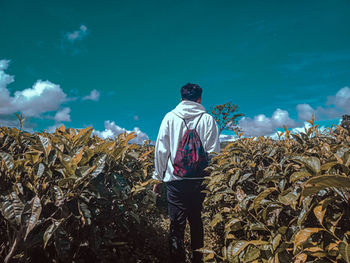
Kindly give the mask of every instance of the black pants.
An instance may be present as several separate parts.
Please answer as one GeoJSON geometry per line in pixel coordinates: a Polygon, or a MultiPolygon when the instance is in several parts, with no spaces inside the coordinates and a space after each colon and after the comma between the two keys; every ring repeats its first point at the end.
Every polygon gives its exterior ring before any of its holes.
{"type": "MultiPolygon", "coordinates": [[[[203,229],[203,224],[201,216],[202,206],[205,194],[200,192],[205,188],[202,184],[203,180],[181,180],[169,182],[167,184],[168,211],[170,219],[170,231],[169,235],[171,262],[185,263],[184,234],[187,219],[190,225],[191,245],[192,251],[203,247],[203,240],[204,236],[203,229]]],[[[202,262],[202,254],[198,252],[193,252],[193,257],[192,262],[202,262]]]]}

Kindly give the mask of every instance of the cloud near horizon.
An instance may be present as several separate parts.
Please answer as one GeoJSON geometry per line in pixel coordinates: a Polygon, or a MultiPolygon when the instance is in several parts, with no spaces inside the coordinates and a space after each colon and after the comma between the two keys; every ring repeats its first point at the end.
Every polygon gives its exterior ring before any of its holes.
{"type": "Polygon", "coordinates": [[[60,87],[60,86],[49,81],[37,80],[32,87],[20,91],[16,91],[12,97],[7,87],[10,83],[14,82],[14,77],[5,73],[9,65],[9,60],[0,60],[0,115],[10,115],[20,111],[25,117],[42,117],[43,113],[54,111],[57,111],[63,103],[67,101],[67,96],[60,87]]]}
{"type": "Polygon", "coordinates": [[[277,128],[281,128],[285,125],[290,128],[294,128],[298,126],[298,123],[289,117],[289,113],[287,111],[277,108],[272,115],[272,117],[270,118],[263,114],[260,114],[254,117],[253,119],[248,117],[244,117],[240,120],[238,125],[243,131],[245,136],[256,136],[269,135],[275,133],[277,128]]]}
{"type": "Polygon", "coordinates": [[[61,121],[71,122],[70,111],[72,110],[68,107],[62,109],[56,113],[54,118],[56,122],[63,122],[61,121]]]}
{"type": "Polygon", "coordinates": [[[315,116],[315,120],[323,120],[341,118],[342,114],[350,114],[350,87],[343,87],[337,92],[335,96],[329,96],[326,101],[325,105],[314,108],[309,104],[298,104],[296,108],[298,115],[298,120],[294,120],[289,117],[288,111],[277,108],[274,112],[271,118],[270,118],[263,114],[256,115],[252,118],[248,117],[244,117],[239,121],[238,125],[243,131],[245,136],[269,136],[275,134],[277,128],[283,128],[283,124],[288,128],[295,129],[301,126],[304,121],[311,120],[313,115],[315,116]]]}
{"type": "Polygon", "coordinates": [[[133,132],[138,136],[130,141],[131,143],[144,144],[144,141],[148,141],[149,139],[148,135],[140,130],[137,126],[133,130],[129,131],[117,125],[116,125],[114,121],[106,120],[104,123],[105,130],[103,131],[94,130],[95,134],[103,139],[109,138],[113,138],[124,132],[128,132],[128,133],[133,132]]]}

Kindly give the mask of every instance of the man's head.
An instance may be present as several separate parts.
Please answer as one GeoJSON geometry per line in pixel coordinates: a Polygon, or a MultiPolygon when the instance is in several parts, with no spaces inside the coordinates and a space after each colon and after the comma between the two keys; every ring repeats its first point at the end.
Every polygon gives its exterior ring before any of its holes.
{"type": "Polygon", "coordinates": [[[201,103],[202,88],[200,88],[200,86],[196,84],[188,83],[181,88],[181,100],[188,100],[193,101],[199,103],[201,103]]]}

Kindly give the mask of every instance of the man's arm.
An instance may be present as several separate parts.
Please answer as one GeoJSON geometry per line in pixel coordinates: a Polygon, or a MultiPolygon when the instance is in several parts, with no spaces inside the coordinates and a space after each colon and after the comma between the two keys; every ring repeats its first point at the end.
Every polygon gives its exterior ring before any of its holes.
{"type": "Polygon", "coordinates": [[[168,159],[170,152],[169,130],[168,121],[167,115],[166,115],[163,120],[160,127],[155,147],[155,158],[154,162],[155,168],[152,178],[156,180],[163,181],[165,171],[166,171],[168,159]]]}
{"type": "Polygon", "coordinates": [[[205,133],[205,138],[206,142],[205,149],[209,154],[210,156],[210,153],[219,153],[220,151],[219,131],[217,124],[213,117],[210,114],[210,118],[209,116],[207,124],[207,129],[205,133]]]}

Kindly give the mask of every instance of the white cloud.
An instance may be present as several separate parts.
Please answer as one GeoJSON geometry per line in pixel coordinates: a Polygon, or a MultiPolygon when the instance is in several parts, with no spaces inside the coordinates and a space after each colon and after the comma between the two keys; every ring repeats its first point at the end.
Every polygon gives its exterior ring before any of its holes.
{"type": "Polygon", "coordinates": [[[316,111],[308,104],[298,104],[296,108],[297,108],[298,114],[298,118],[301,120],[311,120],[313,115],[315,115],[316,111]]]}
{"type": "Polygon", "coordinates": [[[88,96],[83,97],[83,100],[87,100],[98,101],[100,96],[100,93],[95,89],[93,89],[88,96]]]}
{"type": "Polygon", "coordinates": [[[307,122],[304,122],[304,125],[299,127],[296,127],[291,130],[291,133],[298,133],[305,132],[305,129],[307,129],[311,127],[311,124],[307,122]]]}
{"type": "Polygon", "coordinates": [[[22,91],[16,91],[12,100],[12,104],[14,108],[18,111],[22,112],[26,116],[33,116],[37,117],[41,115],[40,114],[51,111],[56,111],[62,103],[66,102],[66,95],[60,87],[59,85],[46,81],[38,80],[33,86],[32,88],[26,89],[22,91]]]}
{"type": "Polygon", "coordinates": [[[54,118],[56,122],[60,122],[64,121],[69,122],[71,121],[70,114],[71,109],[68,107],[62,109],[56,113],[54,118]]]}
{"type": "Polygon", "coordinates": [[[10,102],[10,93],[8,89],[7,90],[7,85],[8,85],[14,81],[14,77],[5,73],[5,71],[8,67],[10,61],[8,60],[0,60],[0,114],[6,114],[7,111],[11,111],[12,106],[10,102]]]}
{"type": "Polygon", "coordinates": [[[220,142],[233,141],[235,141],[237,138],[237,136],[232,135],[228,135],[220,134],[219,138],[220,140],[220,142]]]}
{"type": "Polygon", "coordinates": [[[9,60],[0,60],[0,92],[2,92],[2,89],[5,88],[6,88],[6,86],[14,81],[14,77],[7,74],[3,71],[7,70],[8,67],[10,62],[9,60]]]}
{"type": "Polygon", "coordinates": [[[341,109],[346,114],[350,114],[350,89],[349,87],[345,87],[341,89],[336,93],[336,96],[332,96],[328,98],[328,100],[327,104],[332,104],[341,109]]]}
{"type": "Polygon", "coordinates": [[[137,115],[136,115],[132,118],[136,121],[140,120],[139,119],[139,116],[137,115]]]}
{"type": "Polygon", "coordinates": [[[114,121],[112,121],[112,122],[108,120],[104,122],[105,130],[103,131],[99,131],[95,130],[94,133],[100,137],[104,139],[108,138],[112,138],[117,136],[122,133],[126,132],[131,133],[129,132],[133,132],[138,136],[130,141],[132,143],[143,144],[145,140],[149,140],[149,138],[147,134],[143,132],[137,127],[136,127],[131,131],[126,130],[126,129],[116,125],[114,121]]]}
{"type": "Polygon", "coordinates": [[[263,113],[256,116],[252,119],[248,117],[243,117],[239,122],[239,126],[243,131],[245,136],[259,136],[270,135],[275,132],[277,128],[282,128],[284,124],[289,128],[294,128],[298,124],[294,120],[289,117],[289,113],[286,111],[278,108],[274,112],[271,118],[266,117],[263,113]]]}
{"type": "Polygon", "coordinates": [[[327,118],[332,118],[330,119],[339,118],[343,114],[350,114],[350,87],[344,87],[337,92],[335,96],[330,96],[327,101],[326,106],[319,106],[315,109],[308,104],[297,104],[298,118],[301,120],[309,120],[312,118],[312,114],[314,114],[316,120],[327,118]]]}
{"type": "Polygon", "coordinates": [[[319,106],[316,110],[316,119],[323,119],[324,117],[331,118],[339,118],[341,116],[341,112],[338,109],[331,107],[324,108],[319,106]]]}
{"type": "Polygon", "coordinates": [[[81,40],[82,39],[88,34],[88,30],[86,26],[84,25],[80,25],[79,29],[75,31],[70,33],[71,32],[66,33],[66,39],[71,42],[73,43],[77,40],[81,40]]]}
{"type": "Polygon", "coordinates": [[[13,97],[7,87],[7,86],[14,81],[14,77],[7,74],[5,72],[9,64],[9,60],[0,60],[0,115],[11,115],[17,112],[21,112],[26,117],[40,117],[44,113],[58,110],[61,105],[62,104],[67,101],[67,97],[59,85],[53,83],[47,80],[45,81],[39,80],[30,88],[15,92],[13,97]]]}

